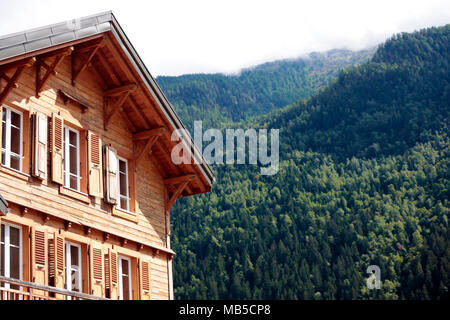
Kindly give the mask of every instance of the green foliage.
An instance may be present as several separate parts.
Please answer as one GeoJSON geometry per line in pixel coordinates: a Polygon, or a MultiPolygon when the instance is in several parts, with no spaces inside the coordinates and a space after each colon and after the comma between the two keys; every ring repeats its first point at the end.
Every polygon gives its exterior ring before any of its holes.
{"type": "Polygon", "coordinates": [[[261,117],[241,122],[239,126],[256,124],[270,128],[280,128],[280,172],[273,176],[261,176],[257,165],[219,165],[212,167],[218,179],[211,193],[179,200],[173,207],[173,246],[177,254],[174,260],[174,276],[175,296],[179,299],[449,299],[450,231],[448,223],[450,191],[450,140],[448,136],[449,88],[449,42],[450,25],[393,37],[379,48],[370,62],[341,72],[335,81],[306,100],[261,117]],[[368,290],[366,268],[370,265],[381,266],[382,290],[368,290]]]}

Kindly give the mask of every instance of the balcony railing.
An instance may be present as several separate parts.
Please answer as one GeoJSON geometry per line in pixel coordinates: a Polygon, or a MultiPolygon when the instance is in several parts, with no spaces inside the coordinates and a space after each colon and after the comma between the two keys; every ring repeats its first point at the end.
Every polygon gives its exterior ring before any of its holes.
{"type": "Polygon", "coordinates": [[[0,300],[110,300],[110,299],[72,291],[34,283],[26,281],[0,276],[0,300]]]}

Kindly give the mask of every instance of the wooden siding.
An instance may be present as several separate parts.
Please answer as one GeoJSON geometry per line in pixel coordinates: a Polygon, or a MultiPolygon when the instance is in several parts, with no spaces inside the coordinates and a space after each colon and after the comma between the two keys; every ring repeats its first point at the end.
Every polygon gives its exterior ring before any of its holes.
{"type": "MultiPolygon", "coordinates": [[[[30,166],[31,138],[29,127],[31,115],[37,111],[49,117],[49,128],[52,113],[61,114],[65,123],[75,128],[92,131],[101,136],[103,145],[110,144],[124,154],[133,155],[132,134],[122,112],[117,112],[105,131],[103,124],[104,115],[103,102],[104,86],[100,77],[89,67],[78,76],[74,87],[71,82],[71,57],[67,56],[56,68],[57,75],[50,78],[41,91],[39,99],[35,95],[35,67],[25,68],[18,82],[18,88],[12,90],[5,100],[4,104],[25,112],[23,121],[26,128],[24,132],[24,175],[4,168],[0,172],[0,193],[12,204],[10,213],[3,220],[22,224],[27,227],[39,226],[41,230],[47,230],[48,234],[63,233],[67,240],[84,243],[95,243],[103,248],[103,254],[109,248],[113,248],[119,252],[136,253],[136,257],[145,257],[149,263],[151,299],[165,299],[169,298],[168,279],[168,262],[170,249],[166,249],[166,222],[164,178],[161,172],[160,165],[154,157],[145,156],[135,171],[137,189],[135,193],[137,223],[112,215],[111,205],[105,204],[102,199],[83,195],[90,203],[61,194],[59,185],[51,181],[51,156],[48,155],[47,179],[41,180],[28,175],[30,166]],[[84,114],[78,105],[70,102],[64,104],[63,100],[58,94],[58,89],[64,89],[82,99],[92,106],[84,114]],[[65,222],[72,222],[72,227],[65,231],[65,222]],[[84,227],[92,227],[92,232],[86,235],[84,227]],[[136,250],[136,243],[146,245],[140,250],[136,250]],[[21,216],[22,207],[29,208],[28,212],[21,216]],[[50,219],[46,220],[42,218],[42,213],[48,214],[50,219]],[[108,240],[103,239],[106,232],[112,235],[108,240]],[[123,244],[122,238],[129,240],[127,244],[123,244]],[[159,253],[155,254],[157,248],[159,253]]],[[[82,191],[87,192],[87,154],[81,154],[82,169],[82,191]]],[[[84,283],[83,291],[88,293],[88,284],[84,283]]],[[[24,273],[24,279],[28,281],[29,273],[24,273]]]]}

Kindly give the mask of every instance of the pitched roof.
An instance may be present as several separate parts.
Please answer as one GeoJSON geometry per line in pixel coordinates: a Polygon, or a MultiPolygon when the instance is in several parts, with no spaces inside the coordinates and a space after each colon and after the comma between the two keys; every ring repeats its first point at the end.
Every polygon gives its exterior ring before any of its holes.
{"type": "Polygon", "coordinates": [[[209,166],[195,145],[191,136],[162,91],[133,47],[111,11],[107,11],[102,13],[37,28],[0,37],[0,65],[24,57],[31,56],[38,51],[41,52],[56,47],[60,47],[75,41],[87,38],[107,32],[112,33],[115,39],[153,97],[161,111],[167,119],[174,130],[181,129],[183,133],[184,137],[183,141],[189,141],[191,146],[193,146],[191,155],[206,180],[211,185],[215,178],[209,166]]]}

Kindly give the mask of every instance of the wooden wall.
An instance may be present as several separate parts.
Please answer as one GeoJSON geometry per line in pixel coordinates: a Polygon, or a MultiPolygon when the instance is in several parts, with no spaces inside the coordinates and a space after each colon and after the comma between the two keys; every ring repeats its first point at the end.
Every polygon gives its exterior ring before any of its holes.
{"type": "MultiPolygon", "coordinates": [[[[138,254],[147,254],[152,260],[150,274],[153,299],[168,299],[168,258],[170,250],[166,249],[166,221],[163,177],[150,157],[146,156],[135,171],[137,187],[137,223],[111,214],[111,205],[107,205],[99,198],[89,197],[89,204],[69,196],[62,195],[57,184],[50,181],[50,154],[49,157],[48,178],[44,181],[25,175],[14,173],[4,169],[0,170],[0,193],[11,203],[32,209],[21,218],[19,207],[14,205],[7,218],[26,225],[41,224],[51,233],[63,231],[76,238],[99,242],[106,249],[110,246],[127,249],[138,254]],[[48,213],[52,218],[44,224],[40,213],[48,213]],[[64,220],[72,222],[72,227],[68,231],[64,231],[64,220]],[[84,226],[91,227],[93,231],[88,235],[84,235],[84,226]],[[136,242],[145,245],[141,251],[136,251],[136,242]],[[104,232],[111,233],[111,239],[104,241],[104,232]],[[129,240],[127,245],[121,246],[120,238],[129,240]],[[159,249],[159,254],[154,256],[152,248],[159,249]]],[[[71,84],[71,69],[70,55],[56,69],[57,75],[51,77],[43,89],[39,98],[35,98],[35,66],[26,68],[18,81],[19,86],[9,94],[4,104],[25,112],[24,123],[29,121],[28,117],[37,111],[51,117],[52,113],[58,113],[70,124],[81,129],[89,129],[101,135],[104,144],[109,144],[118,149],[120,154],[133,155],[132,135],[120,111],[115,115],[107,130],[103,129],[103,91],[100,80],[94,71],[88,68],[77,79],[75,86],[71,84]],[[94,107],[83,114],[80,107],[70,102],[66,105],[57,93],[59,89],[65,89],[83,99],[94,107]]],[[[24,135],[24,149],[28,158],[31,151],[30,132],[24,135]]],[[[31,165],[26,160],[23,167],[31,165]]],[[[31,172],[26,168],[25,172],[31,172]]]]}

